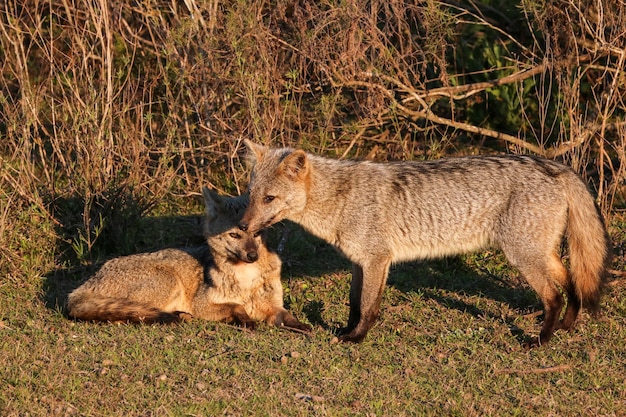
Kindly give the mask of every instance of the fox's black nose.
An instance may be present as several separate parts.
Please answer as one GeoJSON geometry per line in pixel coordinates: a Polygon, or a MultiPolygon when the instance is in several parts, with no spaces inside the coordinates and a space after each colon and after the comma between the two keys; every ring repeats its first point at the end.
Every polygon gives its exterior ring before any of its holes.
{"type": "Polygon", "coordinates": [[[246,223],[240,223],[238,226],[240,230],[245,231],[249,230],[248,229],[248,224],[246,223]]]}
{"type": "Polygon", "coordinates": [[[249,262],[255,262],[257,259],[258,261],[258,252],[254,251],[247,253],[247,258],[249,262]]]}

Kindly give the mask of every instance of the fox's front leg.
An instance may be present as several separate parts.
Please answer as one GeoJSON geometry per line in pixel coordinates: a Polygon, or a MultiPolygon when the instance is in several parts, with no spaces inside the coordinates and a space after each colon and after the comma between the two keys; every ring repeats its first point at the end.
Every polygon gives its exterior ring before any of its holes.
{"type": "Polygon", "coordinates": [[[350,298],[349,307],[350,305],[349,316],[347,326],[339,331],[340,335],[344,336],[352,332],[357,326],[361,317],[361,297],[363,281],[363,268],[359,265],[353,262],[352,267],[352,277],[350,291],[350,298]]]}
{"type": "Polygon", "coordinates": [[[290,312],[283,308],[277,311],[273,316],[272,320],[273,324],[279,327],[283,327],[292,330],[308,334],[312,329],[310,325],[301,322],[294,316],[290,312]]]}
{"type": "Polygon", "coordinates": [[[198,318],[213,321],[217,321],[237,324],[250,329],[254,329],[257,325],[249,315],[243,305],[235,303],[216,303],[211,300],[208,300],[206,296],[196,296],[193,303],[193,315],[198,318]]]}
{"type": "Polygon", "coordinates": [[[386,257],[376,257],[364,267],[353,264],[353,278],[351,283],[350,296],[350,313],[347,327],[344,331],[344,335],[340,336],[340,340],[347,342],[359,343],[364,339],[367,333],[379,316],[380,306],[383,292],[392,258],[386,257]]]}

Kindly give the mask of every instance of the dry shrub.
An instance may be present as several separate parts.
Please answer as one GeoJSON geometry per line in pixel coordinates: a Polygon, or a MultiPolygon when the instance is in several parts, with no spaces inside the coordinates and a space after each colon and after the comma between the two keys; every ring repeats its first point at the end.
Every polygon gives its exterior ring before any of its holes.
{"type": "Polygon", "coordinates": [[[42,212],[72,246],[79,258],[88,258],[101,241],[105,252],[133,250],[115,248],[137,219],[157,203],[193,194],[204,184],[239,194],[247,179],[240,160],[241,138],[250,137],[262,142],[295,145],[331,155],[391,159],[437,157],[450,153],[506,151],[532,152],[566,160],[594,180],[605,213],[614,205],[623,206],[624,152],[624,6],[618,2],[587,1],[586,8],[570,0],[543,3],[527,0],[518,5],[495,1],[484,4],[363,0],[310,2],[293,0],[220,2],[108,1],[69,0],[50,2],[8,0],[0,6],[0,103],[1,201],[15,208],[17,199],[42,212]]]}
{"type": "Polygon", "coordinates": [[[541,4],[541,9],[534,5],[538,25],[545,37],[545,55],[553,64],[552,75],[562,95],[562,102],[559,108],[560,138],[567,148],[565,159],[578,171],[589,174],[596,184],[601,207],[607,215],[615,205],[624,207],[624,172],[626,159],[625,110],[626,84],[623,79],[626,68],[626,3],[619,1],[586,0],[581,2],[568,0],[541,4]]]}

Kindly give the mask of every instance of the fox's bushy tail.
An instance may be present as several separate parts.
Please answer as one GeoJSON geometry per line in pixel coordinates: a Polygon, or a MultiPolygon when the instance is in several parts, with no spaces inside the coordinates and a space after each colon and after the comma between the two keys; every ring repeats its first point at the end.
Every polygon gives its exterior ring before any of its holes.
{"type": "Polygon", "coordinates": [[[149,324],[152,323],[172,323],[181,321],[180,315],[174,313],[166,312],[143,303],[121,298],[108,297],[87,293],[81,293],[79,294],[71,294],[68,301],[68,315],[76,319],[87,321],[118,322],[141,323],[149,324]]]}
{"type": "Polygon", "coordinates": [[[611,256],[611,245],[609,237],[604,226],[602,216],[586,186],[575,174],[566,176],[566,185],[568,200],[568,208],[567,235],[570,257],[570,268],[572,280],[577,295],[583,307],[592,312],[598,312],[603,283],[606,276],[606,272],[611,256]]]}

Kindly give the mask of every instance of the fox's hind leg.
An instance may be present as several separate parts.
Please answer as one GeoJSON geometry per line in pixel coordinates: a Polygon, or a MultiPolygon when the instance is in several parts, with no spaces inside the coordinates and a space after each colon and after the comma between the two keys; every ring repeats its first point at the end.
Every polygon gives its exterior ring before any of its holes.
{"type": "Polygon", "coordinates": [[[578,295],[575,290],[572,281],[563,287],[565,288],[567,295],[567,306],[564,314],[559,326],[560,329],[567,330],[571,329],[578,316],[581,306],[581,302],[578,295]]]}
{"type": "Polygon", "coordinates": [[[542,271],[537,269],[521,267],[520,270],[526,279],[539,295],[544,307],[544,322],[538,338],[533,338],[527,346],[528,348],[537,347],[546,344],[551,338],[555,330],[560,328],[559,318],[564,304],[563,296],[553,281],[548,277],[549,272],[545,270],[542,271]]]}
{"type": "MultiPolygon", "coordinates": [[[[512,253],[505,248],[505,253],[511,264],[518,268],[527,281],[540,297],[544,307],[544,322],[538,338],[533,338],[530,343],[524,345],[529,348],[536,347],[546,344],[551,338],[555,330],[561,328],[560,317],[564,304],[564,299],[555,282],[561,283],[566,277],[567,272],[558,258],[553,256],[538,255],[530,256],[527,252],[525,255],[525,262],[520,262],[517,253],[512,253]],[[565,278],[561,275],[565,272],[565,278]]],[[[578,313],[573,305],[568,314],[578,313]]]]}
{"type": "MultiPolygon", "coordinates": [[[[547,268],[546,277],[554,283],[558,284],[565,292],[567,296],[567,305],[562,317],[558,323],[555,329],[570,330],[577,318],[581,307],[581,301],[576,291],[570,275],[561,260],[559,255],[556,251],[552,253],[547,262],[547,268]]],[[[557,314],[561,315],[562,305],[558,309],[557,314]]],[[[544,285],[552,287],[551,283],[549,282],[544,285]]],[[[556,291],[560,292],[559,288],[556,288],[556,291]]],[[[545,343],[542,339],[540,343],[545,343]]]]}
{"type": "Polygon", "coordinates": [[[243,305],[235,303],[215,303],[204,300],[200,297],[196,297],[193,307],[194,317],[211,321],[217,321],[229,323],[234,323],[243,327],[254,329],[256,325],[255,321],[251,318],[250,318],[243,305]]]}
{"type": "MultiPolygon", "coordinates": [[[[568,275],[557,253],[566,228],[567,212],[567,203],[561,192],[550,193],[546,192],[538,197],[535,193],[522,190],[511,195],[507,212],[500,220],[500,228],[496,235],[501,247],[510,263],[517,268],[540,297],[544,307],[544,322],[538,338],[534,338],[526,347],[536,347],[547,343],[556,329],[561,328],[560,316],[565,303],[561,288],[565,290],[572,299],[568,275]]],[[[568,307],[563,325],[570,325],[577,314],[578,304],[575,300],[568,307]]]]}
{"type": "Polygon", "coordinates": [[[552,272],[551,276],[563,289],[566,293],[567,297],[567,306],[558,327],[560,329],[569,330],[572,326],[577,318],[581,307],[581,302],[578,294],[577,293],[570,275],[562,263],[559,255],[556,252],[552,254],[551,264],[552,272]]]}

